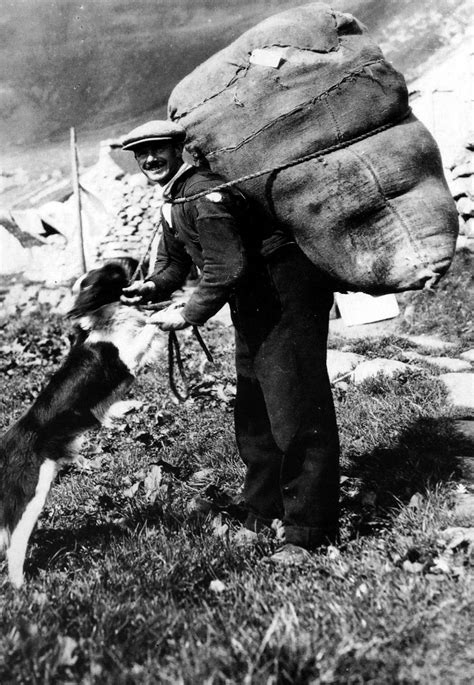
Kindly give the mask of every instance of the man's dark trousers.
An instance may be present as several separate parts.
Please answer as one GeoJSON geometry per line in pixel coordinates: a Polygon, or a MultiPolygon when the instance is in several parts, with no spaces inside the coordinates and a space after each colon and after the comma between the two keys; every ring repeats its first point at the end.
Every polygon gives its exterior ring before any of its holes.
{"type": "Polygon", "coordinates": [[[295,244],[282,246],[268,257],[251,260],[247,274],[239,286],[231,306],[236,333],[237,394],[235,412],[236,435],[240,454],[247,468],[244,491],[245,499],[249,512],[245,526],[256,531],[276,517],[284,521],[286,541],[311,549],[337,537],[339,509],[339,443],[333,402],[326,366],[326,353],[329,313],[334,295],[325,278],[295,244]]]}

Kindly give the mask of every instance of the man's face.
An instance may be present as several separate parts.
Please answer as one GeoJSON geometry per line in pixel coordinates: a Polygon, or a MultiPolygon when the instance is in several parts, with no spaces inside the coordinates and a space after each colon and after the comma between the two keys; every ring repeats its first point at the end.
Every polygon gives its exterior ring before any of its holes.
{"type": "Polygon", "coordinates": [[[166,185],[177,172],[182,164],[182,146],[169,140],[144,143],[136,147],[134,151],[137,162],[141,170],[151,182],[156,183],[162,186],[166,185]]]}

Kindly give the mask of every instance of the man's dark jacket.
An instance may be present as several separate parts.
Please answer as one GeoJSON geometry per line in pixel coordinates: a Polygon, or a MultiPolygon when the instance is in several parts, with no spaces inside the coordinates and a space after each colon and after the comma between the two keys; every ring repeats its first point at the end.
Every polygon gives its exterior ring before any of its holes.
{"type": "Polygon", "coordinates": [[[245,271],[247,250],[244,244],[244,234],[249,232],[249,213],[246,199],[238,190],[233,188],[222,191],[212,190],[224,181],[221,177],[206,169],[193,167],[176,180],[171,189],[171,200],[209,191],[204,197],[181,204],[173,204],[171,208],[171,226],[162,215],[163,234],[159,245],[155,271],[148,279],[154,283],[157,289],[157,300],[167,299],[172,292],[183,286],[193,262],[200,270],[202,275],[199,284],[183,310],[183,317],[191,324],[202,325],[222,307],[232,294],[237,283],[245,271]]]}

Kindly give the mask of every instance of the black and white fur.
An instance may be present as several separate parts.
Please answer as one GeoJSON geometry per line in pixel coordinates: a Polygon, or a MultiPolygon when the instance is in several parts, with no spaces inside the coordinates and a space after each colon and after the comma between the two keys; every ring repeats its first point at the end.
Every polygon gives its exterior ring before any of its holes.
{"type": "Polygon", "coordinates": [[[61,464],[74,460],[77,455],[81,436],[87,431],[105,422],[107,413],[132,382],[137,372],[163,346],[158,327],[147,322],[146,314],[119,303],[122,288],[128,285],[127,273],[123,266],[113,263],[90,272],[81,279],[79,292],[69,316],[74,320],[78,335],[67,357],[58,371],[54,374],[31,407],[0,439],[0,549],[6,549],[9,577],[13,585],[18,588],[23,584],[23,569],[28,541],[43,508],[52,483],[61,464]]]}

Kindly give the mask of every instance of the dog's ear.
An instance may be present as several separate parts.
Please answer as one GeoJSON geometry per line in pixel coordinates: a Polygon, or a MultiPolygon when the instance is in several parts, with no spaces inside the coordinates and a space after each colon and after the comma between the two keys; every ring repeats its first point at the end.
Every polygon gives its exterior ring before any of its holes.
{"type": "Polygon", "coordinates": [[[79,291],[76,297],[73,307],[68,313],[68,318],[78,318],[86,315],[107,304],[119,301],[123,288],[128,285],[128,279],[125,268],[120,264],[114,263],[109,263],[97,269],[92,270],[79,279],[75,285],[79,287],[79,291]]]}

